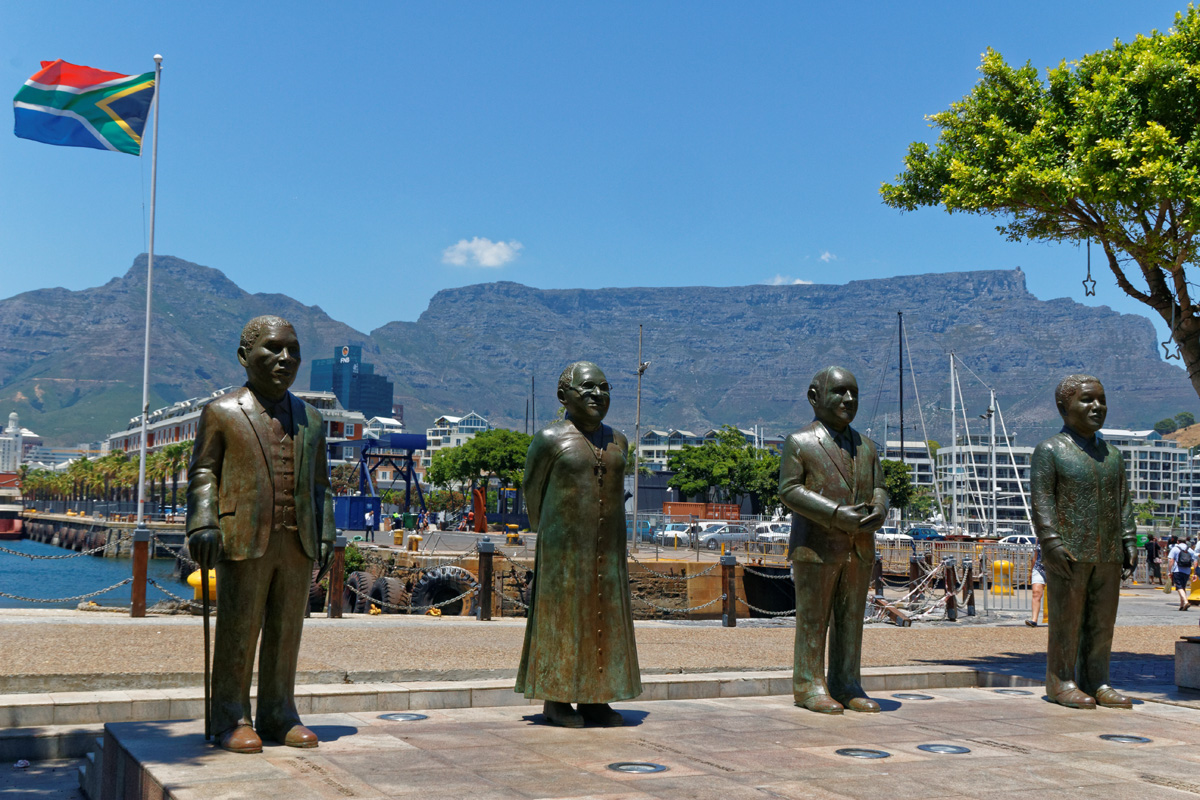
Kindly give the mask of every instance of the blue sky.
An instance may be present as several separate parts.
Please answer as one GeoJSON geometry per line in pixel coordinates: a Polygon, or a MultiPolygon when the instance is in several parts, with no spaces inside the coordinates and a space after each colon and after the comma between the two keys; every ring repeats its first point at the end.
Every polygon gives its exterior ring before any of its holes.
{"type": "MultiPolygon", "coordinates": [[[[929,210],[903,215],[880,204],[878,186],[898,173],[908,142],[932,136],[924,119],[970,91],[985,47],[1043,68],[1171,23],[1180,2],[752,3],[184,3],[58,2],[52,7],[6,2],[0,34],[0,83],[11,95],[46,60],[58,58],[120,73],[150,71],[154,52],[164,54],[156,250],[220,269],[248,292],[283,291],[365,332],[391,320],[414,320],[440,288],[506,279],[541,288],[744,284],[800,280],[826,283],[928,272],[1023,267],[1033,293],[1144,313],[1097,267],[1098,296],[1083,297],[1084,253],[1076,248],[1007,243],[994,231],[994,221],[929,210]]],[[[144,246],[150,158],[42,145],[0,135],[0,297],[49,286],[83,289],[124,273],[144,246]]]]}

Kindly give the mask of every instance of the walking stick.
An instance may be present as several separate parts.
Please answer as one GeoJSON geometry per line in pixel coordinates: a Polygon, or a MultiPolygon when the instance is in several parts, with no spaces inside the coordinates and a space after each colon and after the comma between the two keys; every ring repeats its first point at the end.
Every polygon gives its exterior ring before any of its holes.
{"type": "Polygon", "coordinates": [[[209,574],[207,567],[201,566],[201,587],[204,642],[204,707],[205,741],[211,740],[210,688],[210,664],[209,660],[210,648],[210,609],[209,574]]]}

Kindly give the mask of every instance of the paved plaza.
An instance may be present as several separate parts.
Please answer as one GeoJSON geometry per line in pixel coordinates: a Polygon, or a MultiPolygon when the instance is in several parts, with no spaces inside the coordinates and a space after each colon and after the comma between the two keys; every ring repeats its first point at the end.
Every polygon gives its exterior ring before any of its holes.
{"type": "Polygon", "coordinates": [[[309,722],[323,739],[320,748],[309,752],[269,745],[261,755],[241,756],[212,750],[204,744],[199,723],[114,723],[109,736],[145,767],[145,774],[113,772],[110,780],[139,781],[151,796],[189,800],[261,798],[477,798],[481,800],[589,798],[609,800],[783,798],[1005,798],[1173,798],[1200,795],[1200,754],[1195,749],[1200,710],[1143,702],[1130,711],[1073,711],[1046,702],[1039,691],[1010,696],[991,689],[945,689],[924,691],[925,700],[880,694],[883,713],[827,716],[795,709],[789,697],[724,698],[620,704],[627,728],[570,730],[549,727],[531,707],[429,710],[424,720],[393,722],[372,713],[315,715],[309,722]],[[608,766],[620,762],[641,762],[666,767],[658,773],[620,773],[608,766]],[[867,760],[840,755],[846,748],[882,751],[889,757],[867,760]],[[923,744],[968,748],[968,754],[943,754],[921,750],[923,744]],[[1145,744],[1100,739],[1108,734],[1147,738],[1145,744]]]}

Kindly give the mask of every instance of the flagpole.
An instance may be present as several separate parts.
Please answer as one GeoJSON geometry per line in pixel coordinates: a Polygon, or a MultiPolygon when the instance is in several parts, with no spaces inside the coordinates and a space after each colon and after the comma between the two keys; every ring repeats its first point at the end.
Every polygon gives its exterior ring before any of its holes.
{"type": "Polygon", "coordinates": [[[142,408],[137,513],[133,547],[133,580],[131,590],[131,617],[145,617],[146,579],[150,532],[145,526],[144,518],[149,404],[149,369],[155,225],[157,156],[159,132],[159,117],[162,55],[156,54],[153,132],[147,273],[142,408]]]}

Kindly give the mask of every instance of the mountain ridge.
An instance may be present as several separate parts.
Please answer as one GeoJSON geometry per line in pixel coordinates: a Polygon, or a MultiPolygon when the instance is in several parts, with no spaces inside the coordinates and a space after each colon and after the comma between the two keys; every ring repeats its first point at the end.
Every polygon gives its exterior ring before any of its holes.
{"type": "MultiPolygon", "coordinates": [[[[932,438],[948,435],[948,353],[953,350],[977,374],[997,387],[1008,427],[1020,429],[1020,443],[1031,444],[1058,426],[1052,387],[1068,372],[1094,372],[1107,384],[1111,425],[1150,427],[1157,419],[1200,406],[1183,370],[1159,360],[1153,327],[1147,318],[1060,298],[1042,300],[1029,293],[1020,269],[951,272],[824,284],[723,287],[625,287],[541,290],[507,280],[440,290],[415,322],[393,321],[365,334],[281,292],[249,294],[221,271],[171,256],[155,256],[151,408],[244,380],[235,355],[240,328],[254,314],[277,313],[296,325],[305,361],[296,387],[307,388],[310,362],[349,342],[362,343],[364,358],[394,382],[411,430],[423,431],[437,415],[478,411],[496,425],[523,429],[531,377],[536,377],[536,423],[545,424],[557,410],[554,384],[562,368],[573,360],[593,360],[606,370],[615,392],[609,422],[633,433],[638,323],[645,327],[645,358],[653,362],[643,378],[642,427],[702,430],[726,423],[783,433],[812,418],[803,396],[812,373],[832,362],[855,371],[863,394],[856,426],[881,439],[885,414],[896,418],[897,309],[903,310],[915,376],[932,438]]],[[[23,424],[61,446],[100,439],[125,425],[140,407],[146,256],[141,254],[125,274],[87,290],[40,289],[0,300],[0,411],[18,410],[23,424]]],[[[986,389],[963,378],[970,420],[986,407],[986,389]]],[[[906,384],[906,438],[921,439],[912,382],[906,384]]]]}

